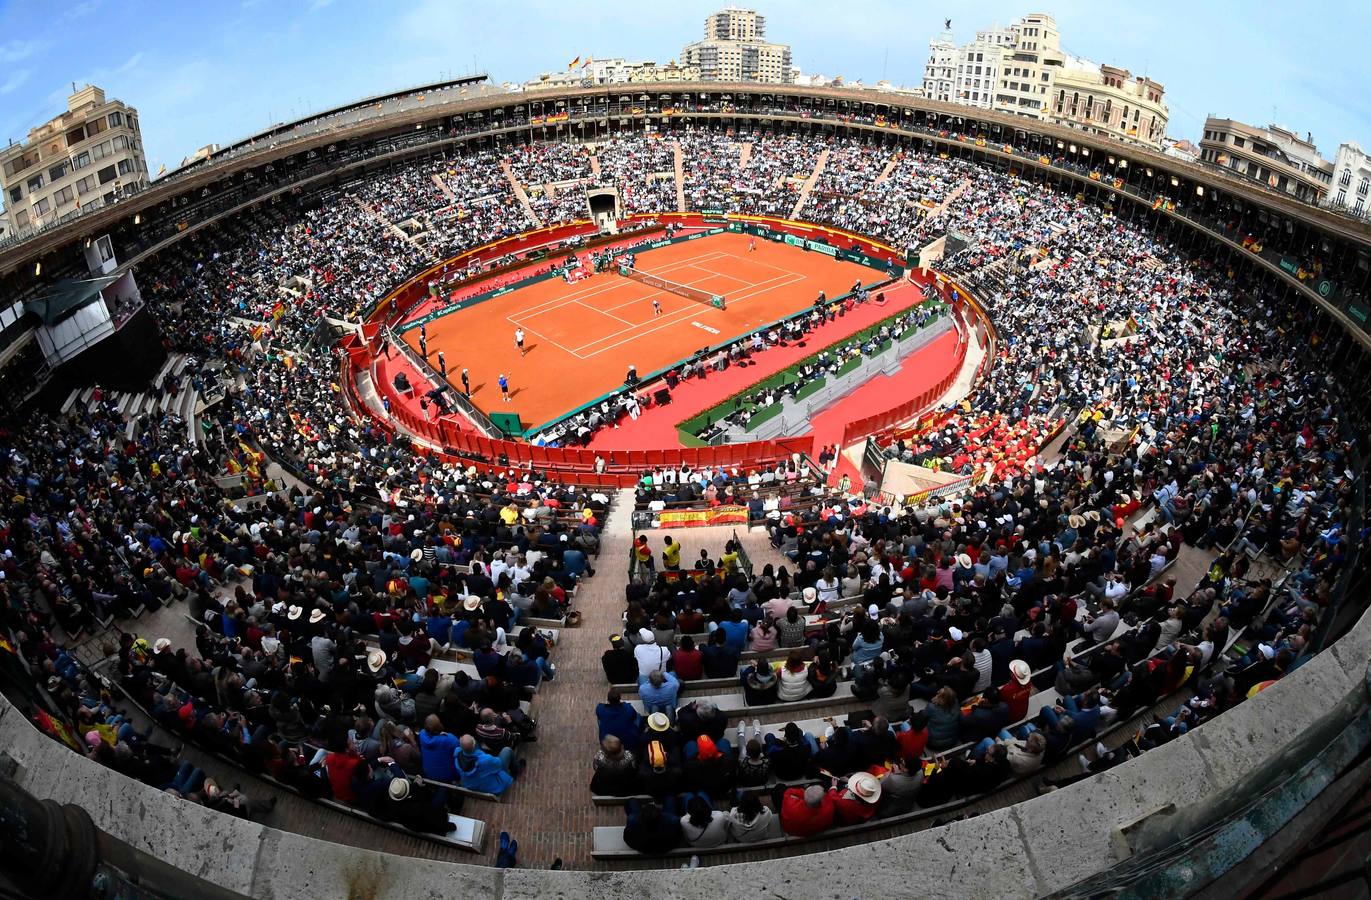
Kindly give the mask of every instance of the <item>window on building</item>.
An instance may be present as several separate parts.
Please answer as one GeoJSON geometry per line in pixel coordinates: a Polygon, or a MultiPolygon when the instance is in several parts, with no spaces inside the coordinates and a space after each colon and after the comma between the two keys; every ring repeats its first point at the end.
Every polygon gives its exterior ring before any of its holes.
{"type": "Polygon", "coordinates": [[[1365,197],[1371,189],[1371,182],[1364,178],[1360,182],[1357,189],[1358,195],[1365,197]]]}
{"type": "Polygon", "coordinates": [[[71,147],[83,141],[86,137],[86,133],[83,126],[79,126],[69,130],[66,134],[65,139],[68,147],[71,147]]]}
{"type": "Polygon", "coordinates": [[[118,173],[121,175],[129,174],[134,171],[134,164],[132,160],[128,159],[120,159],[117,164],[118,173]]]}
{"type": "Polygon", "coordinates": [[[105,158],[111,155],[113,151],[111,141],[105,141],[92,148],[92,153],[93,159],[97,160],[105,158]]]}
{"type": "Polygon", "coordinates": [[[58,181],[66,175],[69,169],[69,163],[66,159],[49,168],[48,175],[50,183],[58,181]]]}
{"type": "Polygon", "coordinates": [[[89,151],[82,151],[73,159],[74,168],[78,170],[85,168],[91,164],[91,155],[89,151]]]}
{"type": "Polygon", "coordinates": [[[51,207],[48,198],[39,198],[33,205],[35,215],[40,217],[45,215],[50,211],[51,207]]]}
{"type": "Polygon", "coordinates": [[[94,189],[97,183],[95,175],[89,175],[80,179],[76,184],[79,193],[83,195],[88,193],[94,189]]]}
{"type": "Polygon", "coordinates": [[[17,203],[22,199],[23,193],[23,187],[16,185],[9,190],[10,203],[17,203]]]}
{"type": "Polygon", "coordinates": [[[113,149],[116,151],[127,149],[129,145],[129,141],[127,135],[117,135],[112,140],[113,149]]]}
{"type": "Polygon", "coordinates": [[[112,165],[99,170],[98,175],[99,183],[103,185],[113,181],[116,177],[116,167],[112,165]]]}
{"type": "Polygon", "coordinates": [[[16,227],[21,229],[27,227],[29,224],[29,214],[27,210],[19,210],[15,216],[15,221],[16,227]]]}
{"type": "Polygon", "coordinates": [[[71,203],[75,195],[71,186],[67,186],[54,193],[53,198],[54,204],[59,207],[71,203]]]}
{"type": "Polygon", "coordinates": [[[1349,186],[1351,179],[1351,172],[1349,169],[1345,169],[1339,179],[1339,184],[1344,187],[1349,186]]]}
{"type": "Polygon", "coordinates": [[[113,111],[108,116],[108,120],[110,127],[122,127],[124,119],[123,113],[119,111],[113,111]]]}
{"type": "Polygon", "coordinates": [[[1234,145],[1238,147],[1245,147],[1246,143],[1244,138],[1235,135],[1233,139],[1234,145]]]}
{"type": "Polygon", "coordinates": [[[30,194],[36,192],[42,188],[44,184],[44,180],[42,174],[39,174],[32,177],[27,180],[27,189],[30,194]]]}

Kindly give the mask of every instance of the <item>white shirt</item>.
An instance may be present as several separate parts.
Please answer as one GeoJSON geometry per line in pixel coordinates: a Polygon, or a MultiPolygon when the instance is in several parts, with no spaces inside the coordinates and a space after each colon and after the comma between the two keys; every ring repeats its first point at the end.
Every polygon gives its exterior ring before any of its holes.
{"type": "Polygon", "coordinates": [[[634,649],[634,655],[638,665],[640,678],[648,676],[657,671],[665,671],[665,665],[670,656],[670,652],[655,642],[648,644],[639,644],[634,649]]]}

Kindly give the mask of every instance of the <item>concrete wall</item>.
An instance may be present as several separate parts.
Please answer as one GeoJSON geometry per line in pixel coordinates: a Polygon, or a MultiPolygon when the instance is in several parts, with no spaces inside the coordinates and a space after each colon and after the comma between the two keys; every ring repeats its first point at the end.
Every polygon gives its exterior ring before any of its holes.
{"type": "Polygon", "coordinates": [[[780,861],[711,866],[694,870],[587,872],[495,869],[401,857],[332,844],[213,813],[112,773],[48,740],[0,697],[0,742],[22,766],[15,779],[35,796],[85,806],[101,829],[139,850],[232,891],[260,898],[369,896],[377,899],[442,897],[563,898],[594,896],[599,900],[759,895],[797,899],[888,895],[1025,897],[1051,893],[1107,869],[1132,853],[1178,841],[1226,810],[1233,800],[1270,781],[1273,772],[1292,772],[1311,749],[1300,738],[1365,705],[1367,665],[1371,650],[1371,618],[1365,615],[1349,635],[1262,694],[1195,731],[1136,760],[1065,789],[969,820],[888,840],[780,861]]]}

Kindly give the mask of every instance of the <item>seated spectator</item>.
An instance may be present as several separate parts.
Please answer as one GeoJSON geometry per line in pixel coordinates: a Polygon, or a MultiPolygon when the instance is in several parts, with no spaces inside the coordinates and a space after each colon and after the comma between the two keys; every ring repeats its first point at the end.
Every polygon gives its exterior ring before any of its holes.
{"type": "Polygon", "coordinates": [[[945,750],[960,743],[961,711],[956,693],[950,687],[944,687],[935,694],[924,711],[928,721],[928,747],[932,750],[945,750]]]}
{"type": "Polygon", "coordinates": [[[840,789],[838,780],[834,778],[834,786],[829,789],[828,794],[833,803],[833,824],[838,826],[859,824],[875,817],[882,791],[882,781],[867,772],[856,772],[847,778],[845,783],[840,789]]]}
{"type": "Polygon", "coordinates": [[[625,844],[636,851],[646,855],[664,855],[680,845],[683,839],[680,817],[677,811],[675,797],[667,799],[661,807],[654,801],[641,802],[630,800],[626,807],[627,820],[623,834],[625,844]]]}
{"type": "Polygon", "coordinates": [[[672,655],[671,665],[676,677],[683,681],[689,681],[698,680],[704,677],[704,657],[702,652],[695,644],[694,639],[687,633],[681,639],[679,645],[672,655]]]}
{"type": "Polygon", "coordinates": [[[639,676],[639,667],[633,651],[627,647],[620,635],[612,635],[610,639],[610,649],[602,654],[601,661],[605,674],[611,684],[630,684],[635,682],[639,676]]]}
{"type": "Polygon", "coordinates": [[[456,767],[461,786],[470,790],[498,795],[506,791],[523,768],[523,761],[516,759],[514,749],[507,747],[501,750],[498,755],[492,755],[478,748],[474,737],[466,734],[459,739],[460,747],[456,757],[456,767]]]}
{"type": "Polygon", "coordinates": [[[777,701],[782,702],[793,702],[803,699],[810,694],[809,668],[799,651],[792,651],[788,656],[783,666],[779,669],[778,678],[777,701]]]}
{"type": "Polygon", "coordinates": [[[598,704],[595,711],[598,725],[599,736],[601,740],[611,735],[621,740],[628,749],[635,749],[639,746],[642,726],[640,715],[633,705],[624,702],[617,688],[612,688],[608,692],[606,702],[598,704]]]}
{"type": "Polygon", "coordinates": [[[812,785],[806,788],[791,787],[783,789],[773,806],[780,809],[780,826],[786,834],[802,838],[816,836],[833,825],[835,816],[834,794],[817,785],[812,785]]]}
{"type": "Polygon", "coordinates": [[[726,633],[721,629],[717,629],[710,634],[709,642],[702,648],[704,678],[733,678],[738,674],[741,651],[728,643],[726,633]]]}
{"type": "Polygon", "coordinates": [[[728,815],[728,831],[729,839],[738,843],[753,843],[778,838],[782,835],[779,815],[763,805],[755,794],[742,794],[728,815]]]}
{"type": "Polygon", "coordinates": [[[614,796],[627,796],[637,793],[638,787],[637,761],[633,753],[625,748],[621,740],[613,735],[608,735],[602,739],[600,748],[593,760],[594,772],[591,783],[591,793],[614,796]]]}
{"type": "Polygon", "coordinates": [[[745,701],[748,706],[770,705],[777,701],[779,683],[774,672],[764,659],[759,661],[743,669],[739,676],[739,680],[743,688],[745,701]]]}
{"type": "Polygon", "coordinates": [[[639,697],[645,712],[649,714],[662,713],[673,719],[675,717],[680,687],[680,682],[674,673],[667,671],[654,671],[645,678],[639,678],[639,697]]]}
{"type": "Polygon", "coordinates": [[[710,799],[705,794],[697,793],[692,795],[686,795],[685,806],[686,814],[680,817],[681,831],[684,842],[687,846],[704,849],[722,846],[729,838],[729,819],[728,815],[714,808],[710,799]]]}

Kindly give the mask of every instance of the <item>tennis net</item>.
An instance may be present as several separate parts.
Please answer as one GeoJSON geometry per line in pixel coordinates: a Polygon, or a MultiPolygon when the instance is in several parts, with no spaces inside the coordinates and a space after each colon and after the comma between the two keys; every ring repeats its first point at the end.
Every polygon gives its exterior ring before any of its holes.
{"type": "Polygon", "coordinates": [[[619,274],[623,277],[638,281],[651,287],[658,288],[719,309],[726,308],[725,297],[675,282],[626,266],[619,266],[619,274]]]}

